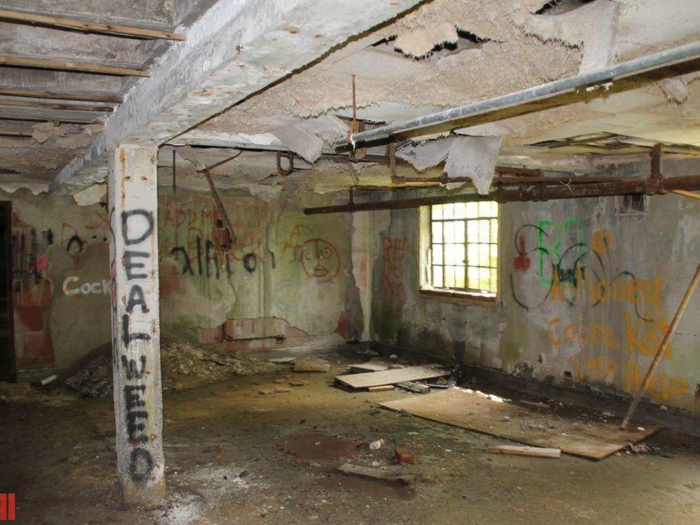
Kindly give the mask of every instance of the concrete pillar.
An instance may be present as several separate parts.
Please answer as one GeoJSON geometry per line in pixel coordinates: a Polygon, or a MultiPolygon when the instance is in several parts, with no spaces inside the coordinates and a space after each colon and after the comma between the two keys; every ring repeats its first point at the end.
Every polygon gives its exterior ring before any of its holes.
{"type": "Polygon", "coordinates": [[[165,496],[164,462],[162,442],[162,400],[160,354],[158,247],[157,222],[157,146],[119,145],[110,154],[109,196],[111,237],[110,244],[110,261],[114,382],[114,395],[118,476],[123,497],[126,503],[145,504],[156,504],[165,496]]]}

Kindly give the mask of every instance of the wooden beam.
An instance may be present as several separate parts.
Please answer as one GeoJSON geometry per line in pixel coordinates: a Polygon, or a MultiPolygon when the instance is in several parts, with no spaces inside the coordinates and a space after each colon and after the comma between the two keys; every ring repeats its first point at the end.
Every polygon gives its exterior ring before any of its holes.
{"type": "Polygon", "coordinates": [[[99,33],[133,38],[148,39],[162,39],[182,41],[186,40],[186,35],[167,31],[131,26],[107,23],[93,22],[77,19],[1,9],[0,14],[1,20],[18,23],[33,24],[55,28],[81,31],[91,33],[99,33]]]}
{"type": "Polygon", "coordinates": [[[670,192],[680,195],[695,199],[700,199],[700,194],[688,191],[682,190],[673,190],[670,192]]]}
{"type": "Polygon", "coordinates": [[[6,130],[0,129],[0,136],[21,137],[32,137],[32,130],[6,130]]]}
{"type": "Polygon", "coordinates": [[[93,105],[81,104],[66,104],[46,102],[42,102],[18,100],[0,99],[0,106],[13,107],[25,107],[56,110],[82,111],[101,112],[113,112],[114,108],[111,106],[93,105]]]}
{"type": "Polygon", "coordinates": [[[85,119],[63,118],[53,118],[34,116],[9,115],[0,113],[0,120],[13,120],[24,121],[47,122],[56,122],[80,124],[85,124],[100,123],[101,121],[93,119],[85,119]]]}
{"type": "Polygon", "coordinates": [[[99,62],[56,60],[26,57],[8,56],[0,56],[0,65],[38,69],[45,69],[82,72],[97,74],[124,76],[136,76],[147,77],[151,74],[142,68],[138,68],[109,65],[99,62]]]}
{"type": "Polygon", "coordinates": [[[100,94],[84,92],[66,92],[46,90],[15,88],[8,88],[0,87],[0,95],[7,96],[30,98],[36,98],[62,100],[73,101],[79,101],[122,104],[124,96],[112,94],[100,94]]]}

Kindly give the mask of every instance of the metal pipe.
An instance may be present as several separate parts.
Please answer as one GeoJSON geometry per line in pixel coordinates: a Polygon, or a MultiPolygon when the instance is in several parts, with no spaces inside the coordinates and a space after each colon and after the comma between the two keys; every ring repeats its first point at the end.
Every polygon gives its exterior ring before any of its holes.
{"type": "Polygon", "coordinates": [[[350,144],[367,143],[384,139],[405,132],[433,126],[502,109],[551,98],[577,90],[610,82],[627,77],[656,70],[664,67],[689,61],[700,57],[700,42],[692,43],[649,55],[596,71],[585,74],[567,78],[500,96],[409,120],[398,122],[366,131],[352,134],[347,138],[338,138],[333,145],[336,149],[350,144]]]}
{"type": "Polygon", "coordinates": [[[675,330],[692,295],[700,279],[700,265],[697,266],[696,272],[688,287],[671,323],[643,380],[620,426],[621,430],[626,430],[656,369],[661,361],[670,341],[672,335],[675,330]]]}
{"type": "Polygon", "coordinates": [[[422,206],[453,203],[481,201],[514,202],[542,201],[575,198],[584,198],[636,194],[656,195],[676,190],[700,190],[700,175],[665,178],[662,185],[650,185],[649,179],[625,180],[585,184],[569,185],[561,183],[555,186],[543,184],[522,183],[518,189],[498,188],[487,195],[471,194],[445,195],[393,201],[384,201],[327,206],[304,209],[304,214],[309,215],[348,212],[417,208],[422,206]]]}

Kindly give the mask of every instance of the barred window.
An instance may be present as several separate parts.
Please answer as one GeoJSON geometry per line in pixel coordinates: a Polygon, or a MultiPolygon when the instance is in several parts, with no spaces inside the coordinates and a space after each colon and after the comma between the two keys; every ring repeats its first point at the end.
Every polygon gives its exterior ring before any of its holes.
{"type": "Polygon", "coordinates": [[[498,288],[498,203],[491,201],[436,205],[430,207],[431,245],[430,270],[430,285],[434,289],[466,292],[494,298],[498,288]]]}

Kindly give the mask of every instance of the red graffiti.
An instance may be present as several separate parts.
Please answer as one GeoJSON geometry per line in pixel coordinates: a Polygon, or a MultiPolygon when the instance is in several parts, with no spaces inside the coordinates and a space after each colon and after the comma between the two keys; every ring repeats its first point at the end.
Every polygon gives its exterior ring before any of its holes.
{"type": "Polygon", "coordinates": [[[324,239],[318,238],[306,240],[301,247],[301,260],[303,269],[307,276],[315,278],[318,282],[323,283],[331,282],[335,278],[339,271],[340,267],[340,258],[337,250],[331,243],[324,239]]]}
{"type": "Polygon", "coordinates": [[[394,296],[400,296],[404,294],[404,288],[403,279],[405,274],[404,267],[409,256],[408,240],[404,238],[396,238],[384,237],[383,242],[383,281],[388,292],[394,296]]]}
{"type": "Polygon", "coordinates": [[[531,260],[527,253],[525,237],[521,235],[518,239],[518,250],[517,248],[518,255],[514,258],[513,263],[513,267],[515,270],[526,271],[530,268],[531,264],[531,260]]]}

